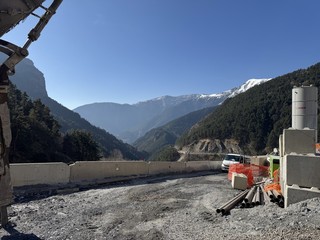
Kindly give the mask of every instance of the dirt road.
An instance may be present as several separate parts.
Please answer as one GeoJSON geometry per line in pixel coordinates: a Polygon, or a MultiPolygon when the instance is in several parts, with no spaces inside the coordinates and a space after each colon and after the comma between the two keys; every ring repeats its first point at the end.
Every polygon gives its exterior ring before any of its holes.
{"type": "Polygon", "coordinates": [[[10,217],[11,227],[0,229],[0,236],[2,240],[15,239],[83,239],[149,240],[172,239],[179,240],[196,239],[320,239],[320,199],[314,199],[283,209],[274,204],[245,209],[236,208],[231,211],[231,215],[225,216],[216,213],[216,209],[239,192],[233,189],[225,174],[193,175],[175,177],[163,177],[135,180],[129,182],[63,195],[57,195],[41,199],[15,203],[10,209],[10,217]]]}

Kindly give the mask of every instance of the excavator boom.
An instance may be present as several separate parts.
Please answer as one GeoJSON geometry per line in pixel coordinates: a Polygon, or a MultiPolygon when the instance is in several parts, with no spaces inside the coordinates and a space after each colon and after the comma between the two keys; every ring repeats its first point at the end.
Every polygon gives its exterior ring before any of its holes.
{"type": "Polygon", "coordinates": [[[7,1],[1,1],[0,4],[0,37],[2,36],[16,26],[19,22],[23,20],[27,17],[37,8],[45,1],[43,0],[11,0],[7,1]]]}

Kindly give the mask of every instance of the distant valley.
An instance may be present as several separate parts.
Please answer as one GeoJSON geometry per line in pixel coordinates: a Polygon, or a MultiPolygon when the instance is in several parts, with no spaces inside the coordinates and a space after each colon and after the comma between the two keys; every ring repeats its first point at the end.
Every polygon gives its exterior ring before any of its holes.
{"type": "Polygon", "coordinates": [[[196,94],[179,96],[175,97],[171,96],[164,96],[146,101],[130,105],[129,104],[105,103],[94,103],[81,106],[74,109],[74,111],[78,113],[84,118],[94,125],[104,129],[119,138],[125,142],[132,144],[139,138],[143,137],[148,131],[162,126],[173,120],[192,112],[211,107],[217,106],[227,99],[235,96],[246,91],[252,87],[267,81],[271,79],[251,79],[244,83],[243,85],[222,93],[212,94],[196,94]]]}

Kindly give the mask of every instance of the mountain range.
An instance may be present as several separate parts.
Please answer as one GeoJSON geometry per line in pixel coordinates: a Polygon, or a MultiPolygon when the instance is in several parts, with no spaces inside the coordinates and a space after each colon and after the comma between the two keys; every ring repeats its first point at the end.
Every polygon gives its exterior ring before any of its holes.
{"type": "Polygon", "coordinates": [[[43,74],[36,68],[31,60],[26,59],[17,66],[15,75],[11,77],[12,82],[22,91],[26,91],[32,99],[39,99],[50,108],[52,114],[60,123],[62,132],[67,132],[71,129],[85,129],[93,134],[96,140],[103,148],[105,156],[121,155],[124,159],[142,159],[155,153],[168,145],[175,145],[181,149],[189,151],[204,151],[208,152],[223,151],[242,151],[248,154],[255,154],[264,153],[277,145],[279,135],[284,128],[290,127],[290,109],[291,103],[290,96],[292,85],[311,84],[320,86],[320,65],[316,64],[307,69],[303,69],[272,79],[250,79],[242,85],[225,92],[212,94],[197,94],[178,96],[165,96],[134,104],[100,103],[94,103],[81,106],[73,111],[66,108],[48,96],[45,86],[45,80],[43,74]],[[102,124],[109,121],[117,132],[113,133],[109,130],[103,129],[102,124]],[[101,125],[92,122],[88,117],[96,115],[101,125]],[[121,135],[123,140],[130,142],[132,146],[117,138],[121,135]],[[81,112],[89,111],[89,116],[81,112]]]}
{"type": "Polygon", "coordinates": [[[120,104],[107,102],[103,103],[94,103],[88,104],[78,107],[72,110],[78,113],[84,118],[94,125],[104,129],[122,140],[131,144],[151,130],[162,126],[178,118],[195,111],[206,108],[217,106],[226,100],[246,91],[254,86],[255,86],[270,80],[271,79],[250,79],[240,86],[224,92],[213,94],[198,94],[184,95],[175,97],[171,96],[164,96],[130,105],[128,104],[120,104]]]}

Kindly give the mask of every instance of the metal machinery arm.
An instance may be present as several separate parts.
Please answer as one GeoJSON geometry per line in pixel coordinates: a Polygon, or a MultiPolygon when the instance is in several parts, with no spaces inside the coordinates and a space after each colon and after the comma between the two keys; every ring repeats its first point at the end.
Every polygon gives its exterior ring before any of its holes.
{"type": "Polygon", "coordinates": [[[46,8],[41,5],[44,0],[11,0],[10,2],[4,3],[0,3],[0,14],[1,18],[0,23],[0,37],[5,33],[9,31],[21,21],[31,14],[32,15],[38,17],[40,19],[37,25],[32,29],[28,35],[28,39],[24,46],[21,48],[11,43],[5,41],[0,39],[0,50],[10,57],[1,65],[2,68],[6,67],[8,71],[14,71],[15,64],[17,64],[28,55],[27,49],[33,41],[36,41],[40,36],[41,32],[55,13],[58,8],[62,2],[62,0],[54,0],[50,7],[46,8]],[[45,10],[45,14],[41,17],[32,12],[39,7],[45,10]],[[7,8],[7,11],[2,9],[7,8]]]}
{"type": "Polygon", "coordinates": [[[46,0],[1,0],[0,5],[0,37],[11,30],[19,23],[30,15],[40,18],[35,27],[29,32],[27,41],[22,48],[11,43],[0,39],[0,51],[6,54],[8,57],[0,66],[0,211],[1,223],[2,227],[8,223],[7,208],[12,202],[12,189],[10,177],[9,158],[9,154],[11,139],[10,114],[7,103],[9,82],[8,75],[14,73],[15,66],[26,57],[28,56],[28,47],[39,38],[41,33],[62,2],[62,0],[53,0],[49,8],[44,7],[42,4],[46,0]],[[39,8],[43,9],[45,12],[41,17],[33,12],[39,8]]]}

